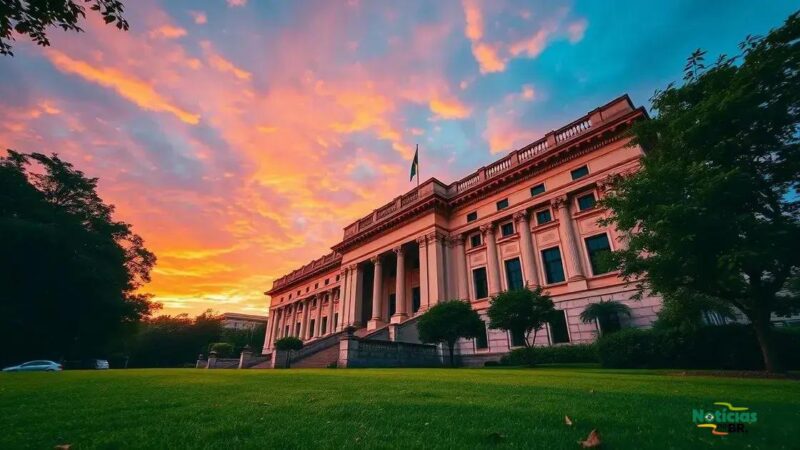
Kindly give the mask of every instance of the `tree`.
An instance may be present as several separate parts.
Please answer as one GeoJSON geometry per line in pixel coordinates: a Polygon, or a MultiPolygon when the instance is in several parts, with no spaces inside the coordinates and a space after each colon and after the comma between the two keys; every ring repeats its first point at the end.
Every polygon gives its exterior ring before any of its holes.
{"type": "Polygon", "coordinates": [[[528,340],[532,331],[534,341],[538,332],[552,317],[555,312],[554,304],[551,298],[543,292],[542,287],[538,287],[533,290],[526,288],[508,291],[501,293],[490,300],[490,304],[487,314],[490,320],[489,328],[506,330],[511,332],[513,336],[522,336],[526,347],[530,346],[528,340]]]}
{"type": "Polygon", "coordinates": [[[181,314],[174,316],[164,315],[154,318],[145,320],[139,327],[136,334],[129,338],[128,350],[130,355],[129,365],[133,367],[180,367],[194,362],[199,354],[207,352],[210,344],[221,340],[222,331],[221,316],[214,314],[210,309],[192,319],[186,314],[181,314]]]}
{"type": "Polygon", "coordinates": [[[56,27],[77,32],[83,31],[78,22],[86,17],[86,8],[83,4],[91,4],[88,9],[101,15],[105,23],[115,25],[118,29],[128,31],[129,23],[123,18],[124,6],[120,0],[65,0],[58,1],[48,0],[4,0],[0,5],[0,54],[13,56],[12,48],[8,41],[14,41],[13,34],[28,35],[32,41],[41,46],[49,46],[50,42],[46,33],[47,27],[56,27]]]}
{"type": "Polygon", "coordinates": [[[716,298],[694,294],[694,295],[683,294],[665,296],[662,300],[662,306],[657,315],[657,319],[653,324],[654,328],[679,330],[684,333],[692,333],[707,324],[706,317],[712,314],[726,320],[736,320],[735,310],[731,304],[716,298]]]}
{"type": "Polygon", "coordinates": [[[583,323],[594,323],[599,325],[598,330],[599,334],[608,334],[619,330],[621,326],[618,318],[622,315],[631,316],[631,311],[628,306],[620,302],[613,300],[602,300],[587,305],[579,317],[583,323]]]}
{"type": "Polygon", "coordinates": [[[112,219],[114,206],[105,204],[96,193],[97,178],[89,178],[55,155],[23,154],[8,150],[8,156],[0,158],[0,284],[3,288],[0,304],[0,338],[13,351],[3,352],[0,362],[31,358],[73,358],[96,357],[107,353],[109,344],[120,340],[121,335],[134,329],[136,324],[161,306],[137,290],[150,280],[150,272],[157,258],[145,248],[143,240],[132,232],[131,225],[112,219]]]}
{"type": "Polygon", "coordinates": [[[451,300],[437,303],[420,316],[417,323],[420,341],[428,343],[444,343],[448,346],[450,366],[455,366],[454,351],[455,345],[459,338],[471,339],[477,337],[484,332],[485,326],[477,312],[473,310],[469,302],[458,300],[451,300]]]}
{"type": "Polygon", "coordinates": [[[290,368],[290,352],[295,351],[300,351],[303,347],[303,341],[296,337],[292,336],[288,336],[279,339],[275,341],[275,346],[276,350],[286,351],[286,368],[290,368]]]}
{"type": "Polygon", "coordinates": [[[633,125],[633,142],[646,150],[639,172],[613,180],[611,193],[601,203],[612,211],[605,224],[615,224],[630,244],[613,256],[625,279],[637,281],[640,295],[646,290],[671,298],[686,294],[717,299],[738,309],[750,320],[759,342],[767,371],[776,370],[771,339],[771,313],[798,310],[797,297],[779,295],[800,265],[800,200],[798,193],[800,178],[800,13],[793,13],[784,24],[762,39],[748,36],[741,46],[742,54],[730,58],[723,55],[708,68],[703,65],[704,51],[695,52],[688,62],[683,86],[670,85],[651,99],[655,117],[633,125]]]}

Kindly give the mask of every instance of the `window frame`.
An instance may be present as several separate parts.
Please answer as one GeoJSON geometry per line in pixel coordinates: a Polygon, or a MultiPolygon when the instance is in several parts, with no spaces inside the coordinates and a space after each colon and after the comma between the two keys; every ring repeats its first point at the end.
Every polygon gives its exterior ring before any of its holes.
{"type": "Polygon", "coordinates": [[[481,266],[473,267],[470,272],[471,282],[471,288],[473,295],[473,300],[478,300],[486,298],[489,298],[490,293],[488,283],[488,271],[486,265],[481,266]],[[485,288],[486,292],[486,296],[482,297],[478,297],[478,291],[477,286],[475,280],[475,272],[479,270],[483,270],[485,288]]]}
{"type": "Polygon", "coordinates": [[[551,209],[548,207],[547,207],[537,210],[534,211],[534,218],[536,222],[536,226],[541,226],[547,224],[553,223],[554,219],[553,220],[553,215],[551,209]],[[548,214],[549,219],[547,222],[543,222],[543,223],[539,221],[539,214],[545,212],[548,214]]]}
{"type": "Polygon", "coordinates": [[[542,249],[540,249],[539,254],[541,265],[541,271],[546,285],[554,285],[566,282],[567,280],[567,274],[564,265],[564,259],[562,251],[559,244],[554,246],[549,247],[542,249]],[[559,281],[552,282],[548,279],[547,264],[544,256],[544,252],[553,249],[557,249],[558,251],[561,268],[563,279],[559,281]]]}
{"type": "Polygon", "coordinates": [[[594,190],[590,190],[579,194],[575,196],[575,206],[578,213],[582,213],[583,212],[592,210],[597,208],[598,196],[594,190]],[[592,205],[586,208],[581,208],[580,200],[590,196],[593,198],[592,205]]]}
{"type": "Polygon", "coordinates": [[[512,290],[511,284],[509,278],[508,263],[516,260],[518,265],[519,271],[520,287],[516,289],[521,289],[525,287],[525,276],[520,256],[516,256],[511,258],[503,260],[503,269],[505,280],[506,290],[512,290]]]}
{"type": "Polygon", "coordinates": [[[557,311],[561,312],[564,319],[565,329],[567,337],[567,341],[561,342],[555,342],[552,330],[551,321],[548,321],[547,324],[548,335],[551,345],[568,345],[573,343],[573,341],[569,325],[569,320],[566,309],[562,309],[556,308],[556,312],[557,311]]]}
{"type": "Polygon", "coordinates": [[[503,239],[508,238],[515,235],[516,231],[516,228],[513,221],[508,221],[501,223],[498,227],[500,231],[500,239],[503,239]],[[509,234],[505,234],[505,230],[503,228],[510,225],[511,229],[511,231],[509,234]]]}
{"type": "Polygon", "coordinates": [[[508,197],[505,198],[500,200],[496,202],[496,210],[499,211],[507,209],[510,205],[508,198],[508,197]],[[504,206],[501,207],[501,203],[504,203],[504,206]]]}
{"type": "Polygon", "coordinates": [[[570,170],[570,174],[572,181],[574,181],[583,178],[587,176],[591,173],[589,169],[588,164],[584,164],[580,166],[570,170]],[[576,176],[575,173],[582,170],[583,169],[585,169],[585,173],[581,175],[576,176]]]}
{"type": "Polygon", "coordinates": [[[466,222],[469,223],[476,221],[478,218],[477,210],[471,212],[466,215],[466,222]],[[471,216],[475,216],[473,217],[471,219],[471,216]]]}
{"type": "Polygon", "coordinates": [[[612,269],[602,273],[596,273],[592,260],[587,240],[601,236],[605,236],[608,247],[608,252],[613,252],[614,248],[612,244],[612,240],[607,230],[599,233],[587,236],[582,238],[583,242],[586,261],[592,273],[592,276],[603,276],[616,271],[612,269]]]}
{"type": "Polygon", "coordinates": [[[470,250],[471,249],[473,249],[481,247],[484,244],[483,239],[481,233],[477,232],[479,233],[474,233],[469,235],[470,250]],[[479,243],[475,246],[473,241],[477,236],[479,243]]]}
{"type": "Polygon", "coordinates": [[[546,186],[544,182],[542,182],[535,185],[531,186],[530,191],[531,197],[536,197],[546,193],[546,186]],[[541,187],[541,192],[535,193],[534,192],[535,189],[541,187]]]}

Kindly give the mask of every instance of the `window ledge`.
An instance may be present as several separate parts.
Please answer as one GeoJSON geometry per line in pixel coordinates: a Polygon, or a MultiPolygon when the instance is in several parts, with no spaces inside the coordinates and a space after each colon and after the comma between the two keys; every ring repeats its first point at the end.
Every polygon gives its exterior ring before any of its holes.
{"type": "Polygon", "coordinates": [[[550,228],[557,228],[559,224],[559,220],[551,220],[551,221],[541,225],[537,225],[532,228],[532,232],[533,231],[537,232],[546,230],[550,228]]]}
{"type": "Polygon", "coordinates": [[[480,251],[480,250],[484,250],[486,248],[486,244],[484,243],[481,244],[481,245],[474,247],[473,247],[466,249],[465,253],[468,254],[480,251]]]}
{"type": "Polygon", "coordinates": [[[604,211],[605,210],[597,206],[594,206],[594,207],[584,210],[576,212],[571,216],[575,219],[579,219],[583,217],[593,215],[591,214],[596,213],[604,211]]]}
{"type": "Polygon", "coordinates": [[[519,234],[516,232],[507,236],[497,238],[497,244],[513,240],[516,238],[519,238],[519,234]]]}

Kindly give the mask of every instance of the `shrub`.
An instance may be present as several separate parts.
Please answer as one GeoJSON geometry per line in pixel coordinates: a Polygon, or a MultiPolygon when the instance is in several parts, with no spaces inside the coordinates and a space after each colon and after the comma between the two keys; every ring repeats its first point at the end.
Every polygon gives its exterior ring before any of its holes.
{"type": "Polygon", "coordinates": [[[599,361],[595,344],[575,344],[573,345],[549,346],[530,347],[515,349],[510,354],[503,357],[502,362],[505,365],[518,366],[533,366],[539,364],[587,363],[595,363],[599,361]]]}
{"type": "Polygon", "coordinates": [[[221,358],[227,358],[233,356],[234,348],[232,344],[225,342],[218,342],[210,344],[209,348],[209,352],[216,351],[217,356],[221,358]]]}
{"type": "Polygon", "coordinates": [[[275,348],[278,350],[282,350],[286,351],[293,350],[295,351],[303,348],[303,344],[302,340],[296,337],[292,336],[288,336],[278,339],[275,343],[275,348]]]}
{"type": "MultiPolygon", "coordinates": [[[[696,369],[762,370],[764,367],[759,345],[751,327],[741,324],[732,324],[721,326],[705,326],[691,331],[680,331],[672,329],[626,329],[616,333],[602,337],[598,340],[597,347],[601,365],[608,368],[673,368],[696,369]]],[[[777,357],[783,364],[785,368],[800,368],[800,332],[793,329],[775,329],[773,335],[777,357]]]]}

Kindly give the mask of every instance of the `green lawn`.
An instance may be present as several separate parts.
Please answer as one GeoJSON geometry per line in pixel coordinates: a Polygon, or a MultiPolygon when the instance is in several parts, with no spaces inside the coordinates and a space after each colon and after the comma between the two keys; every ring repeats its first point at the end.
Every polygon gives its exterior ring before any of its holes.
{"type": "Polygon", "coordinates": [[[0,449],[46,448],[71,443],[72,449],[89,448],[380,448],[461,448],[495,447],[576,449],[592,428],[598,428],[606,448],[744,448],[771,449],[800,447],[796,433],[800,418],[800,385],[798,381],[675,376],[658,372],[544,368],[540,369],[514,369],[224,370],[198,370],[192,369],[12,374],[0,374],[0,449]],[[706,429],[696,429],[691,420],[692,408],[713,408],[714,401],[725,401],[757,411],[759,420],[744,434],[714,436],[706,429]],[[564,425],[564,414],[573,418],[574,427],[564,425]]]}

